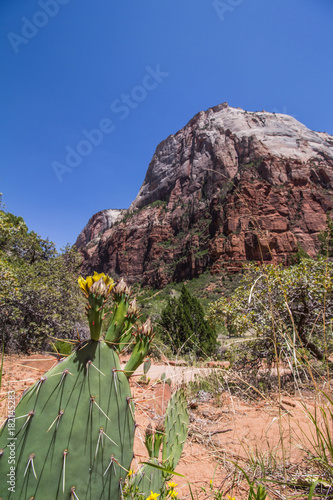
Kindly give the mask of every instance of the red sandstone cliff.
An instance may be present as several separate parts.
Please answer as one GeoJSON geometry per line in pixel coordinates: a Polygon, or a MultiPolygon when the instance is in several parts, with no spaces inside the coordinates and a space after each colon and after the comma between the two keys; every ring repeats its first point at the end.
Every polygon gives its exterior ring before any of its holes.
{"type": "Polygon", "coordinates": [[[223,104],[196,115],[180,132],[170,136],[157,147],[138,195],[127,212],[119,213],[116,221],[110,222],[105,211],[93,216],[78,238],[77,245],[84,256],[83,272],[97,270],[125,276],[129,282],[140,282],[161,287],[168,282],[196,277],[208,268],[213,272],[237,270],[245,260],[281,261],[287,263],[299,244],[309,255],[314,256],[319,248],[318,233],[326,228],[326,213],[333,208],[333,137],[323,133],[313,132],[290,116],[263,112],[252,113],[223,104]]]}

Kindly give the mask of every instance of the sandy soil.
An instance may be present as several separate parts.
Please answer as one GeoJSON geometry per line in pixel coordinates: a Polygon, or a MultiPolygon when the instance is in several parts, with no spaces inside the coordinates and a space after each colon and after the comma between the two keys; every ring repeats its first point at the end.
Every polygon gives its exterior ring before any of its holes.
{"type": "MultiPolygon", "coordinates": [[[[303,458],[301,450],[303,439],[302,432],[309,433],[309,424],[302,408],[301,398],[285,395],[281,399],[272,397],[268,400],[254,401],[250,403],[231,396],[228,392],[222,393],[218,399],[210,399],[210,394],[203,391],[189,401],[190,420],[189,435],[181,460],[176,471],[186,477],[174,479],[178,484],[179,498],[183,499],[190,498],[187,482],[196,490],[200,498],[212,498],[203,492],[202,487],[208,490],[211,478],[215,488],[223,486],[224,494],[228,493],[234,468],[229,460],[240,460],[243,465],[251,454],[262,453],[268,462],[272,456],[281,461],[283,455],[288,462],[296,464],[303,458]],[[283,436],[284,455],[281,446],[283,436]]],[[[131,384],[136,404],[136,417],[139,424],[135,441],[135,458],[131,467],[137,469],[140,462],[147,457],[143,442],[145,429],[150,421],[154,421],[163,414],[172,392],[184,379],[184,369],[179,367],[179,376],[177,380],[177,369],[172,372],[173,381],[171,389],[168,385],[158,381],[161,373],[171,368],[155,365],[148,375],[152,375],[149,384],[141,384],[139,374],[132,378],[131,384]]],[[[9,391],[15,390],[17,403],[26,389],[57,362],[56,357],[41,354],[29,356],[13,356],[5,357],[0,402],[0,421],[5,420],[7,403],[6,396],[9,391]]],[[[246,498],[246,493],[241,484],[237,498],[246,498]]],[[[309,394],[303,401],[313,406],[313,397],[309,394]]]]}

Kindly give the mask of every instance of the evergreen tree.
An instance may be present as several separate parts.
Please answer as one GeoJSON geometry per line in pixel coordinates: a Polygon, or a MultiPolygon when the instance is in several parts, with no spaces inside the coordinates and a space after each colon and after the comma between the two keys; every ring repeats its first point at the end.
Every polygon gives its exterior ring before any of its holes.
{"type": "Polygon", "coordinates": [[[184,285],[183,285],[179,299],[174,298],[170,299],[167,305],[161,314],[162,339],[169,344],[171,340],[171,348],[174,353],[192,353],[199,357],[202,356],[211,355],[216,350],[217,342],[217,335],[215,331],[205,319],[203,309],[198,299],[191,295],[184,285]]]}

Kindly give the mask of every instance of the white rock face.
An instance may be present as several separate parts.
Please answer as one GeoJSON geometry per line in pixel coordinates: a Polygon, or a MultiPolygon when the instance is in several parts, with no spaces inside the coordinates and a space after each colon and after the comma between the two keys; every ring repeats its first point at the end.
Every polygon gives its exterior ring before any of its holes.
{"type": "Polygon", "coordinates": [[[78,237],[75,244],[78,249],[93,240],[95,244],[98,239],[106,230],[111,228],[115,223],[121,219],[123,215],[126,210],[122,209],[107,209],[97,213],[92,216],[83,230],[78,237]]]}
{"type": "MultiPolygon", "coordinates": [[[[176,134],[170,136],[158,146],[149,166],[144,182],[136,198],[131,205],[130,210],[140,208],[158,199],[167,200],[177,181],[180,180],[183,196],[190,195],[200,189],[204,183],[217,183],[221,188],[221,182],[235,177],[240,166],[248,164],[253,160],[274,158],[275,163],[279,159],[295,160],[303,164],[313,160],[319,164],[323,159],[333,164],[333,137],[327,134],[312,131],[291,116],[264,112],[248,112],[238,108],[232,108],[225,103],[197,114],[187,125],[176,134]]],[[[285,182],[287,174],[275,168],[275,172],[269,174],[278,182],[285,182]]]]}
{"type": "Polygon", "coordinates": [[[100,212],[107,227],[107,229],[111,228],[114,224],[116,222],[121,218],[125,210],[123,209],[108,209],[101,212],[100,212]]]}
{"type": "Polygon", "coordinates": [[[333,158],[333,137],[328,135],[315,132],[309,129],[304,125],[289,115],[260,112],[253,113],[229,107],[215,113],[208,113],[208,118],[213,124],[221,126],[224,130],[229,129],[240,140],[245,137],[255,136],[269,151],[272,155],[282,157],[295,158],[306,161],[318,153],[325,153],[329,155],[333,158]]]}

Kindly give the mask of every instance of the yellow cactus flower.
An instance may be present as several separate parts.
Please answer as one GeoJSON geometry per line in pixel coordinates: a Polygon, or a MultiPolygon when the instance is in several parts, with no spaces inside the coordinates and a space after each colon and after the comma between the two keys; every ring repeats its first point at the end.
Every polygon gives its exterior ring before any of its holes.
{"type": "Polygon", "coordinates": [[[151,491],[151,493],[147,499],[145,500],[155,500],[159,495],[160,494],[154,493],[151,491]]]}
{"type": "Polygon", "coordinates": [[[85,280],[81,275],[78,279],[78,283],[80,287],[84,294],[88,297],[90,293],[96,293],[100,295],[108,296],[115,284],[114,283],[113,279],[103,273],[94,272],[94,276],[88,276],[85,280]],[[99,286],[94,284],[100,282],[99,286]]]}
{"type": "Polygon", "coordinates": [[[178,483],[174,483],[173,481],[169,481],[171,482],[167,483],[168,487],[172,489],[175,489],[173,488],[177,487],[178,483]]]}

